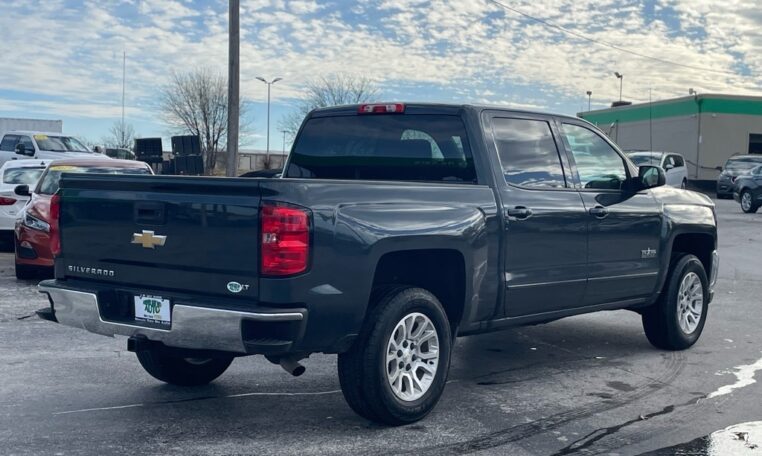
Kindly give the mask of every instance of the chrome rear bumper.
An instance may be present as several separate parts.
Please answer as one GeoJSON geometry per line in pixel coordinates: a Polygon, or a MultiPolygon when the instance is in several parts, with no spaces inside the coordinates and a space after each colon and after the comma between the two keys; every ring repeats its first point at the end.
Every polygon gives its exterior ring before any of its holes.
{"type": "Polygon", "coordinates": [[[103,320],[99,311],[97,294],[53,286],[49,280],[39,284],[39,291],[48,295],[52,303],[54,318],[61,324],[86,330],[90,332],[107,336],[143,336],[152,341],[161,342],[170,347],[205,350],[215,350],[245,354],[251,352],[247,349],[242,336],[242,324],[247,321],[264,322],[276,322],[303,321],[306,316],[306,311],[275,312],[245,312],[175,304],[172,308],[171,329],[165,330],[103,320]]]}

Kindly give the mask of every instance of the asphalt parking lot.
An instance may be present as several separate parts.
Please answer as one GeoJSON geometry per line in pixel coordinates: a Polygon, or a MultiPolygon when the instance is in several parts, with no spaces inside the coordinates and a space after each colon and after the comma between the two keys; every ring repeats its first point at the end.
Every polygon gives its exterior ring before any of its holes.
{"type": "MultiPolygon", "coordinates": [[[[695,440],[731,425],[762,420],[762,384],[753,382],[755,369],[762,369],[762,317],[762,214],[744,215],[735,201],[718,201],[721,265],[717,292],[702,339],[688,352],[666,352],[653,349],[645,339],[638,315],[625,311],[607,312],[457,340],[449,384],[438,407],[425,421],[405,427],[385,428],[360,419],[347,407],[339,390],[335,356],[313,356],[306,361],[307,373],[296,379],[259,357],[237,359],[227,372],[210,386],[188,389],[164,385],[144,372],[132,353],[126,351],[126,338],[111,339],[36,319],[33,312],[47,303],[36,291],[35,283],[15,281],[12,254],[0,252],[0,446],[2,454],[172,454],[195,455],[254,454],[374,454],[378,453],[554,455],[573,454],[637,455],[695,440]]],[[[756,454],[761,449],[745,444],[745,454],[756,454]]],[[[654,454],[674,454],[666,449],[654,454]]]]}

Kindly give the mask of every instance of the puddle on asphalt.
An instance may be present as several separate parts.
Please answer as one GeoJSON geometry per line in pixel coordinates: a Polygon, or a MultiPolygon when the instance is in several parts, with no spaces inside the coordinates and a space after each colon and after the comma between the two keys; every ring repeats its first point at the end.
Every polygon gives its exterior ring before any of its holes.
{"type": "Polygon", "coordinates": [[[762,455],[762,420],[734,425],[706,436],[698,438],[689,442],[645,453],[639,456],[688,456],[751,456],[762,455]]]}

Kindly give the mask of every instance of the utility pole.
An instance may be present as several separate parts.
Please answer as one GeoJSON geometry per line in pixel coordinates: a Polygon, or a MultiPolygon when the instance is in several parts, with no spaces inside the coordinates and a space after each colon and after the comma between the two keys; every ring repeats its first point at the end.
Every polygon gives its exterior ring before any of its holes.
{"type": "Polygon", "coordinates": [[[285,157],[286,153],[286,138],[287,130],[283,130],[281,131],[283,134],[283,140],[282,149],[283,147],[282,153],[285,157]]]}
{"type": "Polygon", "coordinates": [[[226,176],[233,177],[237,174],[238,140],[239,136],[239,74],[240,70],[239,63],[239,57],[240,25],[239,20],[240,0],[229,0],[229,42],[228,83],[228,100],[227,151],[226,176]]]}
{"type": "Polygon", "coordinates": [[[122,134],[124,135],[125,111],[125,94],[126,72],[126,51],[123,51],[123,68],[122,101],[121,119],[122,127],[122,134]]]}
{"type": "Polygon", "coordinates": [[[591,109],[591,101],[592,91],[588,90],[586,93],[588,96],[588,113],[591,109]]]}

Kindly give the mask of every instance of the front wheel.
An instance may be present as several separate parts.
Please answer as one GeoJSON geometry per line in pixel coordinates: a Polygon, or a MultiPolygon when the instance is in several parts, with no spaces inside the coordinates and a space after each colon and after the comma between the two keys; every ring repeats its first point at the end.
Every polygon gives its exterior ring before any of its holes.
{"type": "Polygon", "coordinates": [[[752,194],[749,190],[744,190],[740,197],[740,202],[743,213],[756,213],[758,208],[754,203],[752,194]]]}
{"type": "Polygon", "coordinates": [[[390,290],[379,299],[369,314],[359,338],[348,352],[340,354],[338,360],[339,379],[345,399],[354,411],[365,418],[385,424],[396,425],[408,424],[422,419],[435,407],[444,389],[449,368],[452,339],[452,335],[446,313],[435,296],[424,289],[408,287],[398,287],[390,290]]]}
{"type": "Polygon", "coordinates": [[[642,321],[646,336],[651,344],[660,349],[673,350],[682,350],[690,347],[698,340],[703,330],[707,318],[709,290],[707,277],[703,265],[696,256],[688,254],[680,254],[672,260],[667,282],[656,304],[645,310],[642,315],[642,321]]]}
{"type": "Polygon", "coordinates": [[[166,383],[181,386],[198,386],[208,384],[225,372],[232,362],[233,357],[200,358],[179,357],[171,355],[160,349],[150,349],[136,352],[138,360],[143,368],[153,377],[166,383]]]}
{"type": "Polygon", "coordinates": [[[687,187],[687,180],[685,179],[683,179],[681,183],[681,184],[680,188],[682,189],[686,189],[687,187]]]}

